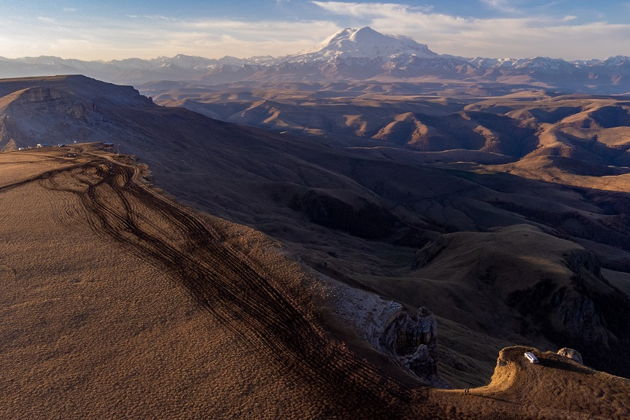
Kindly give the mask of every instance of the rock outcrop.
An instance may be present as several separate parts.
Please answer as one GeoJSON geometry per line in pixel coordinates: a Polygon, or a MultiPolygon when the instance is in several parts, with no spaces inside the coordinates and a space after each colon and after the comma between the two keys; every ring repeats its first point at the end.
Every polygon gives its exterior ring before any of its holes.
{"type": "Polygon", "coordinates": [[[158,112],[159,108],[131,87],[117,86],[104,83],[81,76],[58,76],[47,78],[6,80],[0,86],[0,150],[26,146],[33,146],[38,143],[54,144],[71,142],[73,140],[110,142],[137,137],[142,125],[137,121],[131,124],[127,122],[133,119],[131,109],[158,112]]]}
{"type": "Polygon", "coordinates": [[[409,308],[395,301],[387,300],[368,292],[336,284],[335,288],[336,302],[336,316],[353,327],[359,336],[366,341],[378,352],[385,355],[398,365],[427,384],[438,387],[449,387],[439,376],[437,369],[437,342],[438,337],[437,328],[437,322],[433,314],[426,308],[409,308]]]}
{"type": "MultiPolygon", "coordinates": [[[[629,376],[630,366],[624,351],[630,342],[630,327],[626,320],[630,318],[630,299],[604,277],[599,257],[578,243],[554,237],[532,225],[513,225],[487,232],[447,234],[425,246],[417,252],[414,262],[414,276],[422,283],[425,279],[438,280],[450,286],[447,292],[461,300],[457,307],[432,307],[440,317],[450,318],[475,329],[469,314],[474,312],[477,323],[481,322],[493,337],[506,337],[516,332],[530,343],[544,342],[560,347],[578,348],[589,366],[621,376],[629,376]],[[602,351],[608,357],[601,357],[602,351]]],[[[432,305],[431,301],[420,294],[416,300],[404,300],[417,305],[432,305]]],[[[441,291],[443,297],[431,297],[437,300],[451,296],[441,291]]]]}
{"type": "Polygon", "coordinates": [[[400,364],[421,378],[432,378],[437,376],[437,322],[431,313],[424,306],[414,311],[401,308],[386,322],[384,330],[378,336],[378,346],[396,357],[400,364]]]}
{"type": "Polygon", "coordinates": [[[556,353],[558,354],[573,360],[581,364],[583,364],[583,360],[581,354],[577,350],[569,348],[562,348],[556,353]]]}

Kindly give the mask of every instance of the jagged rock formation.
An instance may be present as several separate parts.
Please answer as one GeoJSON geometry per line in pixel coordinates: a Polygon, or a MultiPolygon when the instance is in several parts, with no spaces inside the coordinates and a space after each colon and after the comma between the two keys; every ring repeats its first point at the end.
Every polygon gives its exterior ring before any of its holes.
{"type": "Polygon", "coordinates": [[[573,360],[581,364],[583,364],[583,360],[581,354],[577,350],[569,348],[562,348],[556,353],[558,354],[573,360]]]}
{"type": "Polygon", "coordinates": [[[431,378],[437,375],[436,351],[437,345],[437,322],[428,309],[421,307],[415,311],[411,311],[401,308],[387,321],[385,330],[381,332],[378,338],[379,347],[387,350],[394,355],[403,366],[422,378],[431,378]]]}
{"type": "Polygon", "coordinates": [[[336,299],[336,306],[334,310],[339,318],[353,326],[357,334],[379,352],[386,355],[396,364],[432,386],[449,387],[438,375],[437,366],[437,345],[438,341],[437,322],[432,313],[426,307],[411,308],[394,301],[384,299],[368,292],[344,286],[337,283],[333,286],[336,299]]]}

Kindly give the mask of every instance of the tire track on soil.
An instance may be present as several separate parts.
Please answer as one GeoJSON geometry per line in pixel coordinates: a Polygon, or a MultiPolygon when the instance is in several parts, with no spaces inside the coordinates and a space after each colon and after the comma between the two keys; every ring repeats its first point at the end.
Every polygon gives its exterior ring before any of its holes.
{"type": "Polygon", "coordinates": [[[277,288],[264,270],[239,251],[223,243],[224,238],[218,229],[142,184],[138,168],[93,155],[94,159],[87,163],[54,171],[40,177],[49,189],[69,191],[77,194],[88,215],[90,226],[97,232],[106,234],[135,251],[139,255],[168,269],[200,305],[246,342],[275,360],[288,371],[302,375],[324,393],[326,402],[334,405],[334,412],[342,417],[367,415],[371,418],[406,418],[411,404],[426,401],[426,393],[420,388],[414,389],[382,373],[370,364],[360,359],[344,346],[328,338],[322,329],[307,319],[300,309],[277,288]],[[142,212],[143,208],[157,213],[176,233],[171,240],[162,233],[167,230],[149,222],[142,212]],[[63,176],[70,176],[75,183],[80,182],[83,188],[64,188],[63,176]],[[84,175],[91,172],[96,174],[94,182],[84,175]]]}

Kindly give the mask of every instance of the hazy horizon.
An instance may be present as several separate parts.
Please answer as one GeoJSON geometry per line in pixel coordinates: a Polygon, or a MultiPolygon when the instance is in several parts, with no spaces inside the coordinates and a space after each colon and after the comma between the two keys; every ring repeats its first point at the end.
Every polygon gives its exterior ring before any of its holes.
{"type": "Polygon", "coordinates": [[[630,35],[630,24],[626,23],[630,14],[630,2],[603,1],[595,5],[586,1],[472,0],[463,5],[455,1],[433,1],[421,4],[411,1],[386,2],[358,1],[348,2],[299,0],[276,0],[227,2],[222,0],[209,4],[192,0],[179,1],[176,7],[164,1],[153,2],[149,5],[142,1],[97,3],[93,2],[64,1],[54,7],[41,0],[27,0],[17,4],[0,0],[4,12],[0,20],[0,56],[7,58],[50,56],[93,61],[108,61],[117,59],[171,57],[179,54],[212,58],[231,56],[243,58],[263,55],[282,56],[312,49],[332,34],[346,27],[370,26],[383,33],[408,36],[440,53],[469,57],[509,57],[520,58],[542,56],[567,59],[601,59],[619,55],[630,55],[630,48],[625,41],[630,35]]]}

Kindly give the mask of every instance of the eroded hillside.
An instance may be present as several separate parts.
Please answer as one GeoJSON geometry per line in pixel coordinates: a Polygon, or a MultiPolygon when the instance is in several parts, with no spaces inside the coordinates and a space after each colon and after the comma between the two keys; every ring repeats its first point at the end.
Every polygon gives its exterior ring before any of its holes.
{"type": "Polygon", "coordinates": [[[291,133],[315,136],[316,140],[387,151],[393,148],[403,148],[423,163],[462,162],[491,165],[488,169],[551,182],[606,190],[629,191],[630,103],[625,96],[609,96],[563,95],[552,92],[515,89],[511,92],[472,86],[461,88],[440,85],[366,82],[320,84],[236,84],[210,87],[182,82],[169,84],[156,83],[143,86],[143,92],[154,96],[157,103],[168,106],[184,107],[217,119],[291,133]]]}
{"type": "MultiPolygon", "coordinates": [[[[563,357],[540,353],[541,365],[528,366],[522,359],[523,347],[503,350],[490,385],[464,392],[431,390],[427,385],[374,346],[366,359],[367,344],[356,343],[351,332],[331,334],[328,323],[321,324],[322,306],[313,306],[313,298],[335,308],[333,297],[349,287],[323,283],[281,254],[280,246],[256,231],[187,209],[154,190],[143,179],[147,168],[126,156],[111,154],[92,145],[76,145],[0,154],[2,234],[2,280],[4,320],[0,333],[4,338],[0,356],[4,366],[2,415],[8,417],[120,418],[167,415],[171,418],[211,417],[304,418],[430,418],[496,416],[517,418],[542,415],[554,418],[598,416],[621,417],[628,409],[629,381],[591,370],[563,357]],[[584,399],[591,391],[598,390],[597,398],[584,399]],[[531,387],[539,389],[537,393],[524,392],[531,387]],[[545,389],[557,393],[551,400],[545,389]]],[[[373,308],[396,315],[389,327],[381,331],[379,345],[400,352],[404,347],[436,340],[429,312],[409,317],[407,309],[375,300],[373,308]]],[[[361,328],[372,324],[353,315],[349,318],[361,328]]]]}
{"type": "MultiPolygon", "coordinates": [[[[51,249],[49,242],[71,247],[61,255],[82,256],[78,243],[107,239],[108,246],[140,258],[196,300],[172,303],[212,318],[222,332],[240,335],[252,364],[239,367],[239,376],[268,363],[265,354],[280,354],[288,369],[313,384],[285,393],[272,380],[259,382],[239,410],[299,412],[302,391],[323,396],[312,400],[307,411],[313,418],[339,410],[366,410],[374,417],[384,410],[397,416],[495,415],[568,417],[576,414],[550,400],[533,401],[505,390],[493,391],[492,398],[429,391],[426,385],[469,387],[486,385],[495,367],[498,350],[518,343],[553,351],[566,346],[579,348],[587,366],[628,377],[627,348],[630,336],[627,322],[630,245],[626,221],[630,200],[626,192],[571,186],[527,178],[475,163],[472,157],[498,155],[478,149],[466,152],[468,163],[427,163],[427,154],[400,147],[375,147],[282,134],[220,122],[186,109],[159,107],[130,88],[120,88],[81,77],[0,81],[2,110],[0,116],[6,148],[15,149],[42,143],[71,143],[67,146],[3,153],[2,186],[11,199],[4,200],[7,237],[18,238],[31,222],[37,227],[21,246],[15,238],[6,242],[18,266],[29,266],[31,248],[43,255],[51,249]],[[110,141],[115,149],[134,155],[151,169],[127,158],[71,142],[110,141]],[[65,243],[64,229],[80,227],[71,246],[65,243]],[[201,215],[165,197],[161,191],[211,216],[201,215]],[[276,397],[256,408],[267,391],[276,397]],[[72,217],[70,224],[46,221],[72,217]],[[348,398],[357,404],[344,408],[348,398]],[[20,213],[32,215],[20,222],[20,213]]],[[[618,390],[584,408],[595,415],[618,415],[624,408],[625,380],[582,372],[567,381],[605,381],[618,390]]],[[[261,376],[284,384],[289,382],[271,362],[261,376]]],[[[206,382],[209,363],[185,374],[206,382]]],[[[227,389],[242,389],[242,380],[227,374],[227,389]]],[[[66,259],[54,276],[64,278],[74,265],[66,259]]],[[[103,267],[117,264],[100,250],[103,267]]],[[[526,381],[551,381],[553,376],[536,375],[526,381]]],[[[28,300],[19,292],[12,307],[28,300]]],[[[35,323],[41,311],[23,318],[35,323]]],[[[5,357],[17,357],[18,344],[5,357]]],[[[399,122],[417,124],[409,115],[399,122]]],[[[562,379],[566,365],[556,371],[562,379]]],[[[39,326],[45,337],[48,324],[39,326]]],[[[224,396],[217,396],[213,411],[224,396]]],[[[449,149],[439,153],[463,153],[449,149]]]]}

